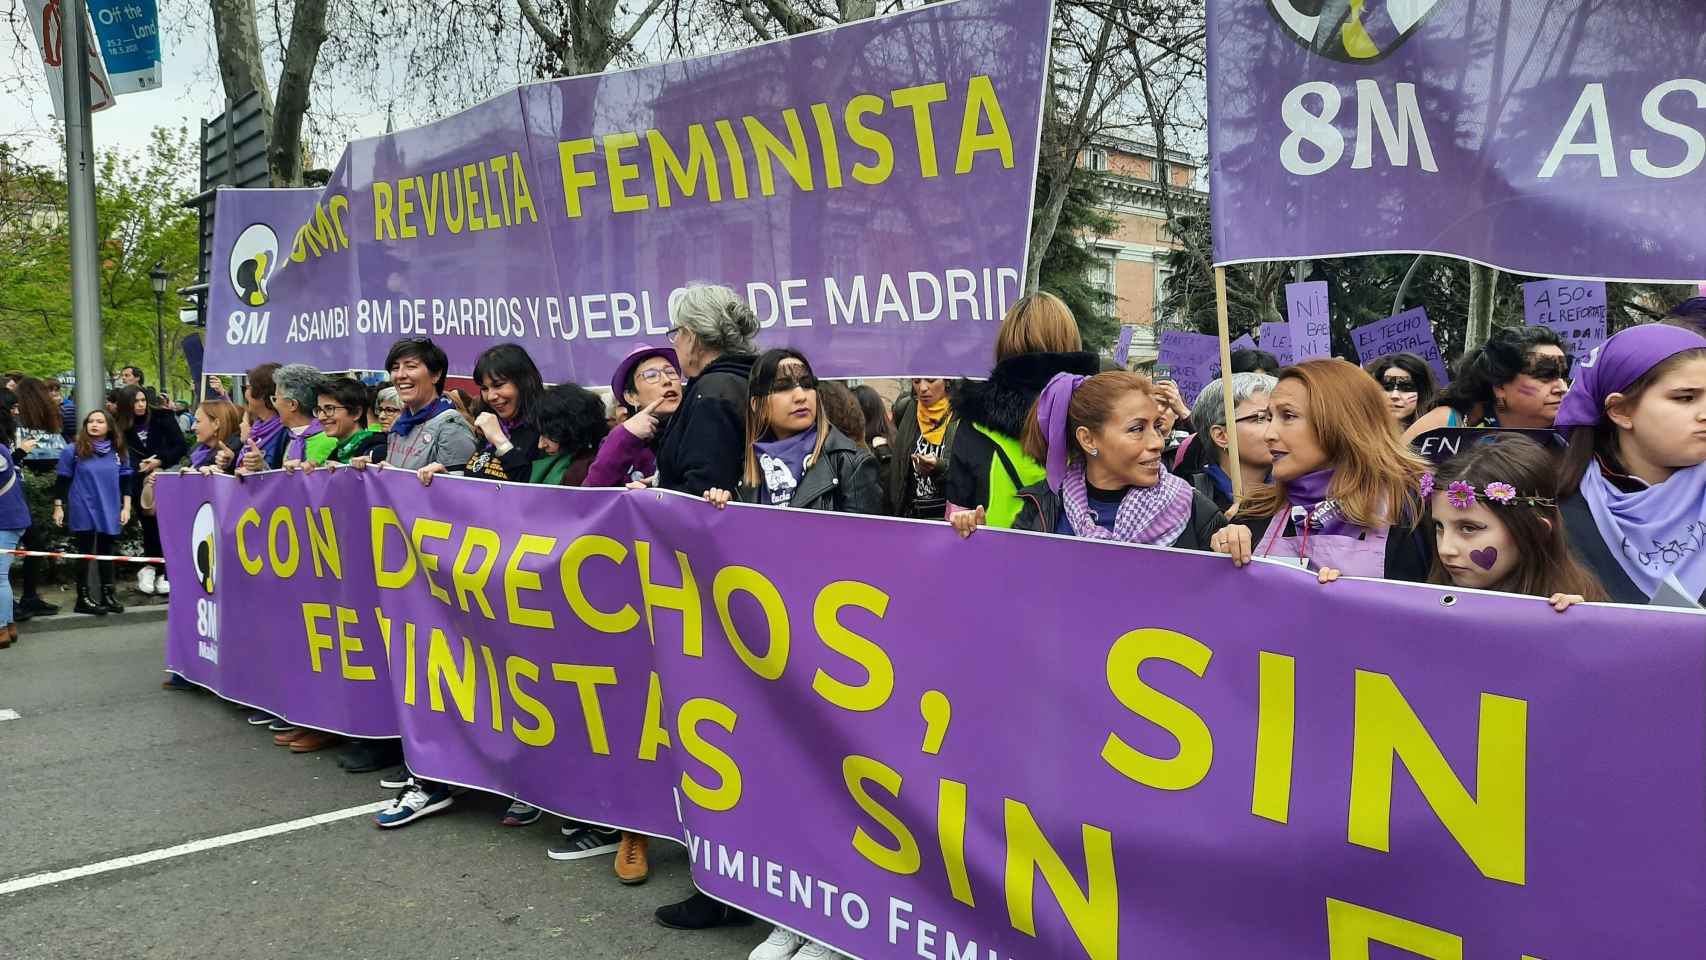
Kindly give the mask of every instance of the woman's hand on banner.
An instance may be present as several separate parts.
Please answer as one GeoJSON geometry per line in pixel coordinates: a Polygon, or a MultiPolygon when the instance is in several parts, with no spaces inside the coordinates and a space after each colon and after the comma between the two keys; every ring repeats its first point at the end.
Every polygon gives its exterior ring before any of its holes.
{"type": "Polygon", "coordinates": [[[1562,613],[1572,606],[1586,602],[1585,598],[1581,595],[1557,593],[1552,595],[1548,601],[1555,611],[1562,613]]]}
{"type": "Polygon", "coordinates": [[[1236,566],[1242,567],[1252,560],[1252,541],[1249,528],[1242,525],[1234,524],[1222,528],[1211,537],[1210,546],[1217,553],[1230,556],[1236,566]]]}
{"type": "Polygon", "coordinates": [[[1322,567],[1318,574],[1318,583],[1323,584],[1331,583],[1339,579],[1341,575],[1341,571],[1337,569],[1329,567],[1322,567]]]}
{"type": "Polygon", "coordinates": [[[475,429],[480,432],[493,447],[498,447],[508,442],[508,438],[500,420],[495,413],[488,411],[480,413],[474,423],[475,429]]]}
{"type": "Polygon", "coordinates": [[[974,510],[962,510],[956,511],[949,516],[949,523],[962,539],[967,538],[973,533],[978,526],[986,525],[986,509],[981,505],[974,510]]]}
{"type": "Polygon", "coordinates": [[[447,467],[440,463],[432,463],[420,468],[416,471],[416,475],[423,487],[427,487],[431,484],[433,476],[447,471],[447,467]]]}
{"type": "Polygon", "coordinates": [[[286,473],[293,474],[304,467],[304,461],[300,460],[287,460],[282,463],[282,468],[286,473]]]}
{"type": "Polygon", "coordinates": [[[718,510],[723,510],[727,506],[731,499],[731,495],[730,491],[718,488],[711,488],[705,492],[704,499],[718,510]]]}

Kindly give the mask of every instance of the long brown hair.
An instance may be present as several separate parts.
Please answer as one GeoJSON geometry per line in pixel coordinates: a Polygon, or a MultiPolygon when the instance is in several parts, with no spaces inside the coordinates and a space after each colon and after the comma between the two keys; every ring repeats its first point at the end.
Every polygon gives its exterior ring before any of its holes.
{"type": "MultiPolygon", "coordinates": [[[[801,365],[804,374],[812,375],[810,364],[800,352],[791,348],[773,348],[760,355],[753,365],[749,375],[743,481],[748,488],[757,488],[761,481],[754,444],[772,435],[768,414],[770,390],[783,363],[793,361],[801,365]]],[[[818,438],[805,465],[815,464],[820,456],[830,429],[822,391],[814,391],[817,399],[815,423],[818,438]]]]}
{"type": "Polygon", "coordinates": [[[1040,400],[1033,404],[1027,418],[1021,439],[1024,452],[1038,463],[1046,462],[1048,449],[1055,444],[1065,443],[1069,460],[1080,458],[1082,454],[1076,438],[1076,430],[1082,425],[1093,433],[1102,427],[1113,414],[1115,406],[1124,395],[1135,391],[1153,399],[1155,389],[1152,381],[1140,374],[1124,371],[1110,371],[1087,378],[1073,392],[1068,407],[1064,436],[1045,437],[1038,411],[1040,400]]]}
{"type": "Polygon", "coordinates": [[[1008,310],[996,335],[996,362],[1000,362],[1022,354],[1044,352],[1076,352],[1082,349],[1081,335],[1071,310],[1059,297],[1047,292],[1036,292],[1023,297],[1008,310]]]}
{"type": "MultiPolygon", "coordinates": [[[[1566,498],[1576,495],[1585,474],[1597,458],[1609,469],[1621,473],[1625,471],[1621,460],[1619,430],[1615,423],[1602,411],[1598,423],[1592,426],[1576,426],[1570,430],[1567,448],[1560,467],[1559,496],[1566,498]]],[[[1654,366],[1619,393],[1623,396],[1625,406],[1631,409],[1639,405],[1646,391],[1661,379],[1687,363],[1706,358],[1706,349],[1690,349],[1675,354],[1654,366]]]]}
{"type": "Polygon", "coordinates": [[[19,425],[35,430],[57,433],[62,429],[61,412],[51,398],[49,386],[44,381],[27,377],[15,381],[14,388],[20,410],[19,425]]]}
{"type": "MultiPolygon", "coordinates": [[[[1453,482],[1463,481],[1475,487],[1478,502],[1488,507],[1499,519],[1517,545],[1518,565],[1501,591],[1547,598],[1557,593],[1580,595],[1589,601],[1603,602],[1610,599],[1595,575],[1576,560],[1569,545],[1563,516],[1556,504],[1558,494],[1555,462],[1551,454],[1534,441],[1519,435],[1497,436],[1473,446],[1438,468],[1434,488],[1442,492],[1453,482]],[[1514,486],[1519,498],[1541,498],[1549,503],[1534,505],[1519,499],[1507,505],[1483,496],[1488,484],[1500,482],[1514,486]]],[[[1428,579],[1435,584],[1453,583],[1436,553],[1428,579]]],[[[1433,535],[1431,503],[1428,509],[1429,533],[1433,535]]]]}
{"type": "MultiPolygon", "coordinates": [[[[1328,494],[1352,523],[1366,527],[1406,524],[1421,516],[1418,487],[1428,465],[1405,445],[1393,428],[1384,392],[1362,369],[1340,359],[1317,359],[1281,369],[1275,389],[1289,379],[1301,382],[1308,389],[1308,419],[1316,439],[1335,472],[1328,494]]],[[[1290,508],[1282,482],[1256,487],[1238,507],[1239,516],[1274,517],[1290,508]]]]}
{"type": "Polygon", "coordinates": [[[124,463],[127,455],[123,433],[116,429],[113,416],[103,409],[92,410],[84,416],[75,440],[75,448],[77,459],[87,459],[96,456],[94,445],[96,441],[89,433],[88,427],[89,419],[98,414],[105,419],[107,424],[107,434],[105,438],[111,442],[113,452],[117,457],[120,463],[124,463]]]}

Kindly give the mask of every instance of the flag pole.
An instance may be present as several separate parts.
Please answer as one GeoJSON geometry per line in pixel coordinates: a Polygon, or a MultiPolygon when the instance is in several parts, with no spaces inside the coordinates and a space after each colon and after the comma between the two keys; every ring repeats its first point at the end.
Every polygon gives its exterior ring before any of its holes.
{"type": "Polygon", "coordinates": [[[1240,456],[1239,451],[1233,386],[1231,380],[1231,358],[1225,267],[1216,267],[1215,272],[1219,349],[1221,368],[1221,387],[1223,394],[1224,418],[1228,441],[1229,478],[1232,483],[1234,502],[1240,501],[1244,495],[1240,456]]]}

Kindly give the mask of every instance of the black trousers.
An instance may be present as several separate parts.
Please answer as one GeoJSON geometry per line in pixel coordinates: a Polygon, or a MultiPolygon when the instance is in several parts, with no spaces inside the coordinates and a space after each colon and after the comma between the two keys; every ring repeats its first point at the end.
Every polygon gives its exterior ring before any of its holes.
{"type": "MultiPolygon", "coordinates": [[[[158,519],[156,515],[144,514],[140,518],[143,555],[150,557],[164,557],[163,546],[161,540],[158,519]]],[[[166,577],[166,568],[163,563],[155,568],[161,577],[166,577]]]]}
{"type": "MultiPolygon", "coordinates": [[[[112,535],[91,531],[78,531],[74,535],[77,552],[86,554],[113,555],[116,538],[112,535]]],[[[104,588],[113,587],[115,582],[114,562],[110,560],[103,561],[85,560],[84,578],[81,582],[86,583],[91,570],[98,567],[100,582],[104,588]]]]}

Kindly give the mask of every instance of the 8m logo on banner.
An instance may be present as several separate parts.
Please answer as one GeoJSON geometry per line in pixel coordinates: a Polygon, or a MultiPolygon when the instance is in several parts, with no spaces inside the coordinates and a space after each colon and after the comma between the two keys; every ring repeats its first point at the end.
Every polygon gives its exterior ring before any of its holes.
{"type": "Polygon", "coordinates": [[[218,664],[218,617],[217,604],[212,598],[215,594],[218,550],[218,534],[217,519],[212,503],[203,503],[196,513],[191,529],[191,550],[197,583],[207,596],[196,598],[196,625],[199,657],[218,664]]]}
{"type": "Polygon", "coordinates": [[[1408,40],[1432,11],[1441,4],[1441,0],[1268,0],[1270,11],[1293,38],[1316,54],[1341,62],[1370,63],[1382,59],[1408,40]]]}

